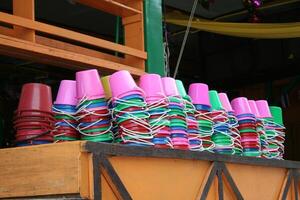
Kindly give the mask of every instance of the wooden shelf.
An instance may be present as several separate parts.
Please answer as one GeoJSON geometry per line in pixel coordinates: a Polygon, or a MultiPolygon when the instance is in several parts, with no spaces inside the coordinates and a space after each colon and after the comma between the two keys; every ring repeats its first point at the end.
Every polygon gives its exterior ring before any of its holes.
{"type": "Polygon", "coordinates": [[[224,199],[246,199],[260,199],[269,200],[286,199],[293,200],[299,193],[300,184],[299,179],[300,162],[271,160],[256,158],[225,155],[201,152],[128,146],[122,145],[76,141],[71,142],[4,149],[0,149],[0,199],[17,198],[42,199],[43,197],[59,199],[94,199],[98,200],[135,199],[151,200],[166,199],[178,200],[187,199],[224,199]]]}
{"type": "Polygon", "coordinates": [[[0,34],[0,54],[30,60],[37,62],[58,66],[71,69],[80,70],[92,68],[98,69],[107,72],[113,72],[122,69],[130,71],[133,75],[138,76],[144,74],[144,70],[115,62],[113,62],[108,59],[103,59],[92,56],[85,55],[78,52],[74,52],[51,47],[31,42],[0,34]]]}
{"type": "Polygon", "coordinates": [[[139,76],[143,74],[145,70],[145,62],[147,58],[147,54],[144,50],[143,4],[143,0],[135,0],[131,1],[125,0],[78,0],[78,2],[122,17],[125,35],[124,41],[126,45],[117,44],[113,42],[48,24],[35,21],[34,16],[35,11],[34,0],[13,0],[13,14],[0,12],[0,22],[9,26],[0,26],[0,53],[4,55],[8,55],[33,61],[75,69],[85,69],[94,68],[110,72],[118,70],[128,70],[135,76],[139,76]],[[114,56],[114,53],[121,53],[123,57],[114,56]],[[39,36],[43,33],[50,36],[39,36]],[[107,51],[113,53],[108,55],[107,51]],[[94,49],[103,49],[103,51],[94,49]]]}

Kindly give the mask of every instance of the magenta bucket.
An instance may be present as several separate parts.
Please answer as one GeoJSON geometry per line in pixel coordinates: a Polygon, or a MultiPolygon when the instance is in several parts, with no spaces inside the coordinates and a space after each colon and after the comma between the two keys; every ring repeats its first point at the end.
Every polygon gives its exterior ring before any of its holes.
{"type": "Polygon", "coordinates": [[[228,97],[226,93],[219,93],[218,95],[222,105],[226,112],[233,112],[233,110],[228,97]]]}
{"type": "Polygon", "coordinates": [[[121,98],[128,95],[136,94],[140,94],[144,97],[144,93],[141,88],[138,87],[135,82],[133,78],[129,72],[124,70],[122,70],[117,72],[116,72],[109,77],[109,79],[112,95],[113,98],[121,98]]]}
{"type": "Polygon", "coordinates": [[[76,92],[77,94],[76,87],[76,81],[72,80],[62,80],[60,84],[57,96],[55,101],[54,104],[65,105],[69,105],[76,106],[77,104],[77,99],[76,92]]]}
{"type": "Polygon", "coordinates": [[[98,71],[95,69],[90,70],[80,71],[76,73],[77,93],[77,98],[78,100],[82,100],[84,98],[88,98],[86,99],[91,100],[103,98],[105,97],[105,93],[100,78],[98,71]]]}
{"type": "Polygon", "coordinates": [[[260,114],[255,101],[254,100],[250,100],[248,101],[251,111],[251,113],[255,115],[255,117],[260,118],[261,118],[260,115],[260,114]]]}
{"type": "Polygon", "coordinates": [[[259,100],[255,102],[259,112],[261,118],[273,118],[269,108],[268,102],[265,100],[259,100]]]}
{"type": "Polygon", "coordinates": [[[244,114],[252,114],[248,101],[248,99],[244,97],[240,97],[233,99],[231,102],[232,107],[235,112],[235,114],[236,116],[244,114]]]}
{"type": "Polygon", "coordinates": [[[209,90],[208,85],[201,83],[194,83],[189,86],[189,96],[191,97],[192,101],[193,104],[202,105],[211,106],[209,96],[209,90]]]}
{"type": "Polygon", "coordinates": [[[160,75],[156,74],[145,74],[140,77],[139,87],[145,92],[146,98],[153,97],[159,97],[164,98],[165,94],[164,93],[162,82],[160,75]]]}
{"type": "Polygon", "coordinates": [[[161,79],[162,81],[162,83],[165,95],[168,96],[175,96],[179,97],[179,91],[178,91],[175,79],[170,77],[165,77],[161,79]]]}

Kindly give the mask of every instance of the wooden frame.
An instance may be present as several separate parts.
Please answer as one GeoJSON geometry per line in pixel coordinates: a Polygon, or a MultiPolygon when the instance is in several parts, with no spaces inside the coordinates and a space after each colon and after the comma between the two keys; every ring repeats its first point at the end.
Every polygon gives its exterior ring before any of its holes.
{"type": "Polygon", "coordinates": [[[0,25],[0,53],[2,54],[35,61],[50,64],[76,69],[91,68],[97,68],[106,71],[112,71],[124,69],[129,71],[134,75],[138,76],[144,73],[145,69],[145,61],[147,58],[147,54],[144,50],[144,34],[143,11],[143,0],[77,0],[76,2],[122,17],[122,21],[124,26],[125,38],[125,45],[118,44],[105,40],[73,31],[36,21],[34,15],[34,0],[13,0],[13,15],[2,12],[0,12],[0,23],[9,25],[6,27],[0,25]],[[110,54],[97,51],[83,46],[90,46],[124,54],[124,58],[110,54]],[[44,36],[40,36],[39,33],[50,35],[60,39],[52,39],[44,36]],[[70,42],[66,42],[63,40],[71,41],[82,44],[82,46],[75,45],[70,42]]]}

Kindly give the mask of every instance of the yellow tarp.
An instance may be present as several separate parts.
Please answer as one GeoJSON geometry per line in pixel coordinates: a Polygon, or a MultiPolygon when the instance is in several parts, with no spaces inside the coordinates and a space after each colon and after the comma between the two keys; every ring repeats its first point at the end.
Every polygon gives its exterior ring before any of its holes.
{"type": "MultiPolygon", "coordinates": [[[[218,22],[201,19],[195,19],[192,23],[191,27],[197,29],[204,31],[226,35],[231,36],[251,38],[270,39],[293,38],[300,37],[300,22],[290,23],[238,23],[218,22]]],[[[177,13],[167,14],[165,17],[166,22],[172,24],[183,26],[186,26],[188,22],[188,17],[184,16],[179,12],[177,13]]]]}

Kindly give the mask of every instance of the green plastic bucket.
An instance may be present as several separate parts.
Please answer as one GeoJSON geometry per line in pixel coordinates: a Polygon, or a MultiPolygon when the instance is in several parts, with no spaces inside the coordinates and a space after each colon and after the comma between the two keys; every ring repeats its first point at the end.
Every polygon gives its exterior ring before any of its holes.
{"type": "Polygon", "coordinates": [[[212,110],[224,110],[221,102],[219,98],[218,92],[214,90],[210,90],[209,93],[210,102],[212,107],[212,110]]]}

